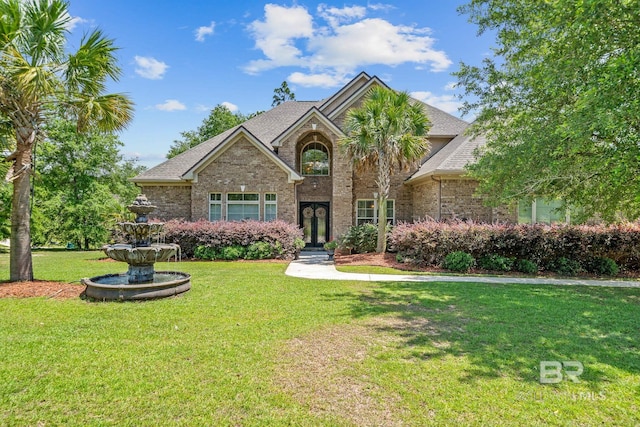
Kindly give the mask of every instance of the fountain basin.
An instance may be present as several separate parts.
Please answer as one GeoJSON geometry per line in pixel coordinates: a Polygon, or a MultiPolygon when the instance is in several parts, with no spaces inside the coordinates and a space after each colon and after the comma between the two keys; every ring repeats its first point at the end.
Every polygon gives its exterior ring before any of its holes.
{"type": "Polygon", "coordinates": [[[104,253],[109,257],[117,261],[125,262],[130,265],[149,265],[158,262],[165,262],[178,253],[179,246],[175,244],[154,244],[144,247],[138,247],[128,244],[118,244],[114,245],[108,245],[103,248],[104,253]]]}
{"type": "Polygon", "coordinates": [[[191,288],[190,275],[185,273],[166,271],[156,271],[153,275],[153,281],[145,283],[130,283],[128,273],[113,274],[81,279],[81,283],[86,286],[85,292],[86,296],[93,299],[106,301],[111,300],[125,301],[126,300],[143,300],[167,297],[177,295],[187,291],[191,288]]]}

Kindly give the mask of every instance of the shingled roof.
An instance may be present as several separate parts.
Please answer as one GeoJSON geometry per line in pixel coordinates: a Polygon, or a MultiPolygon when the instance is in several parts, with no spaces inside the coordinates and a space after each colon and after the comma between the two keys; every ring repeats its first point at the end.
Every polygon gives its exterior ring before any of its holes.
{"type": "Polygon", "coordinates": [[[428,134],[432,137],[453,137],[461,134],[468,125],[467,122],[428,104],[424,103],[425,108],[425,112],[431,123],[431,127],[428,134]]]}
{"type": "Polygon", "coordinates": [[[250,119],[242,124],[228,130],[140,174],[133,179],[134,182],[153,182],[166,183],[183,181],[182,176],[195,166],[200,160],[206,157],[221,144],[241,126],[247,130],[266,146],[272,149],[271,142],[286,130],[310,109],[320,104],[320,101],[289,101],[279,105],[272,109],[250,119]]]}
{"type": "MultiPolygon", "coordinates": [[[[274,148],[272,144],[312,109],[318,109],[337,96],[336,95],[320,101],[288,101],[256,116],[238,126],[230,129],[136,176],[132,181],[138,183],[175,183],[186,182],[185,175],[191,171],[202,159],[206,158],[222,144],[242,126],[247,131],[270,150],[274,148]]],[[[437,108],[423,103],[428,117],[431,123],[430,136],[447,137],[453,137],[462,133],[468,123],[437,108]]],[[[368,82],[361,87],[354,96],[362,95],[367,88],[376,83],[383,84],[377,77],[371,77],[364,73],[360,73],[356,79],[369,78],[368,82]]],[[[434,158],[454,143],[459,138],[456,138],[441,150],[434,158]]],[[[352,97],[344,103],[353,102],[352,97]]],[[[432,158],[422,166],[430,164],[432,158]]],[[[337,93],[346,91],[347,86],[337,93]]],[[[414,177],[421,173],[422,169],[414,177]]]]}
{"type": "Polygon", "coordinates": [[[422,165],[419,170],[406,180],[407,183],[415,182],[430,176],[439,175],[459,175],[465,173],[465,165],[475,162],[475,157],[474,152],[477,148],[486,144],[486,140],[484,136],[475,136],[465,135],[463,132],[451,141],[422,165]]]}

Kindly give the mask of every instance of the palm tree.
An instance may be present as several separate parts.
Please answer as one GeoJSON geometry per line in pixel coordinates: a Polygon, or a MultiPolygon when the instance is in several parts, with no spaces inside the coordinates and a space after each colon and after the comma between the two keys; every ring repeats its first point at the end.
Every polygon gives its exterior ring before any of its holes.
{"type": "Polygon", "coordinates": [[[52,115],[63,114],[76,120],[80,131],[91,127],[105,131],[121,130],[131,121],[133,112],[133,104],[126,96],[119,94],[103,94],[108,80],[117,80],[121,72],[116,62],[113,40],[104,37],[99,29],[84,36],[77,51],[72,54],[65,53],[67,29],[71,19],[66,1],[60,0],[0,0],[0,122],[7,124],[16,150],[5,159],[13,163],[6,177],[13,183],[11,223],[10,281],[24,281],[33,279],[31,252],[30,225],[30,179],[32,172],[32,159],[35,145],[42,137],[42,127],[52,115]]]}
{"type": "Polygon", "coordinates": [[[360,107],[348,110],[345,121],[345,136],[338,143],[359,170],[374,170],[376,174],[376,183],[378,187],[378,225],[377,252],[384,252],[386,248],[387,202],[389,192],[391,177],[397,170],[406,170],[415,165],[428,153],[430,147],[426,137],[430,124],[421,103],[412,100],[406,92],[397,92],[384,87],[376,86],[371,89],[360,107]]]}

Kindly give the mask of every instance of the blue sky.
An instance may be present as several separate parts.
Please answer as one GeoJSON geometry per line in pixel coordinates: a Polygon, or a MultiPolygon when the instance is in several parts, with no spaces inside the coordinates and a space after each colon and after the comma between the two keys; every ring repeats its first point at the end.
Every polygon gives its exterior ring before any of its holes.
{"type": "Polygon", "coordinates": [[[221,104],[246,114],[271,108],[273,90],[286,80],[299,100],[318,100],[329,96],[361,71],[378,76],[395,89],[408,91],[415,97],[456,115],[458,106],[452,73],[460,63],[477,64],[489,53],[493,39],[488,35],[477,37],[477,28],[455,11],[463,0],[404,0],[373,2],[298,1],[270,3],[259,1],[71,0],[69,9],[74,21],[69,49],[76,49],[81,35],[97,27],[116,40],[120,67],[124,70],[120,81],[111,85],[109,91],[127,93],[136,104],[135,117],[129,128],[120,134],[125,156],[138,158],[142,165],[152,166],[162,162],[172,142],[180,137],[180,132],[196,129],[214,106],[221,104]]]}

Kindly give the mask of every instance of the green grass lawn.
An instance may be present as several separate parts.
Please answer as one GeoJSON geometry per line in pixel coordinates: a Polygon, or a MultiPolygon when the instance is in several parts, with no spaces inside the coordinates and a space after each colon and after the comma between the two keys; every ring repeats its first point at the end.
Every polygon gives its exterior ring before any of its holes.
{"type": "MultiPolygon", "coordinates": [[[[262,263],[185,262],[160,264],[156,269],[185,271],[192,275],[192,290],[180,297],[139,303],[94,303],[81,300],[27,299],[0,299],[0,425],[424,425],[637,425],[640,421],[640,289],[440,283],[374,283],[305,280],[284,276],[286,264],[262,263]],[[585,368],[577,383],[540,384],[540,361],[579,361],[585,368]]],[[[125,264],[98,262],[98,252],[35,252],[33,261],[36,278],[72,282],[84,277],[126,271],[125,264]]],[[[0,254],[0,280],[8,279],[8,255],[0,254]]]]}

